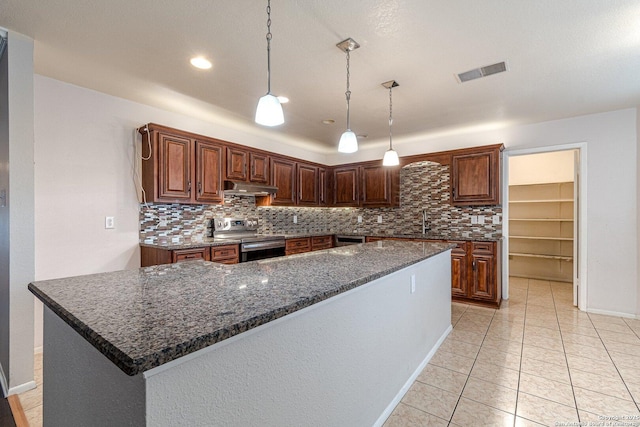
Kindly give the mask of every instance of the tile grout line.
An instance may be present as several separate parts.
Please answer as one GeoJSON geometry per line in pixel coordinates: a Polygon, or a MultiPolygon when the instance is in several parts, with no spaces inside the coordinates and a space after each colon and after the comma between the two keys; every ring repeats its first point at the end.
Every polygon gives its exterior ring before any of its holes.
{"type": "MultiPolygon", "coordinates": [[[[630,390],[624,378],[620,372],[618,367],[615,362],[611,356],[610,352],[602,338],[598,329],[593,322],[593,320],[587,311],[587,315],[598,337],[602,343],[609,358],[622,382],[630,396],[637,409],[640,411],[640,407],[639,402],[637,402],[630,390]]],[[[626,323],[623,318],[623,322],[626,323]]]]}
{"type": "Polygon", "coordinates": [[[527,290],[525,302],[524,318],[523,323],[523,334],[521,344],[520,362],[518,372],[518,380],[516,392],[516,401],[514,409],[514,427],[517,420],[518,403],[520,391],[520,384],[522,369],[522,364],[524,352],[524,337],[526,326],[528,303],[529,292],[530,284],[529,279],[527,279],[527,290]]]}

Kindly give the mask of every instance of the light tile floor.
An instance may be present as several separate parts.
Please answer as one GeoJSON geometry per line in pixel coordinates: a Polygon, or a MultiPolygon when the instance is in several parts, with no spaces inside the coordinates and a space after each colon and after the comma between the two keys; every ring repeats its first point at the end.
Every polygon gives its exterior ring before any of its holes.
{"type": "Polygon", "coordinates": [[[589,425],[598,426],[613,425],[640,426],[640,320],[583,313],[572,306],[572,285],[565,283],[516,278],[510,278],[510,299],[498,310],[457,303],[452,303],[452,322],[454,329],[419,376],[387,421],[385,427],[412,426],[528,426],[589,425]]]}
{"type": "MultiPolygon", "coordinates": [[[[500,426],[523,427],[544,425],[555,426],[562,422],[581,422],[585,425],[640,425],[640,320],[583,313],[572,306],[572,286],[566,283],[510,278],[510,299],[498,310],[456,303],[451,304],[453,330],[388,419],[384,427],[413,426],[500,426]],[[613,422],[602,417],[618,417],[618,423],[613,422]]],[[[19,395],[26,416],[31,427],[42,426],[42,353],[35,355],[35,373],[37,388],[19,395]]]]}

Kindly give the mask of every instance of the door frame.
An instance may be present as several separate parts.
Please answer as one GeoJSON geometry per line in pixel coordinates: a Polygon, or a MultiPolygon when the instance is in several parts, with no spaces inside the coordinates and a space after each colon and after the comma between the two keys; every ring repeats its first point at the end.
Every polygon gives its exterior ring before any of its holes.
{"type": "Polygon", "coordinates": [[[574,176],[578,177],[579,194],[574,194],[574,200],[577,199],[577,220],[577,233],[578,245],[574,245],[574,264],[578,267],[574,269],[574,301],[575,299],[575,287],[578,286],[577,299],[577,305],[580,310],[585,311],[587,307],[587,211],[587,142],[581,142],[568,144],[507,150],[503,151],[502,167],[503,171],[502,190],[503,223],[502,268],[502,294],[504,299],[508,300],[509,292],[509,172],[509,158],[517,156],[562,151],[577,150],[579,159],[578,170],[574,170],[574,176]]]}

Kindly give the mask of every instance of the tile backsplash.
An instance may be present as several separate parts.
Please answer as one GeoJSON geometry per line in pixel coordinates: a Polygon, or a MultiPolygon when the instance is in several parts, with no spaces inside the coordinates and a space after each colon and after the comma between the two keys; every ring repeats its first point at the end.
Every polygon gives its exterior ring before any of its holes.
{"type": "Polygon", "coordinates": [[[140,205],[140,241],[146,243],[172,242],[178,243],[202,240],[205,236],[207,223],[212,217],[257,217],[259,221],[259,232],[279,234],[305,232],[400,234],[422,233],[422,211],[427,210],[429,232],[443,236],[458,235],[470,238],[477,237],[496,237],[502,234],[502,210],[501,206],[457,207],[449,205],[450,191],[449,167],[432,162],[418,162],[405,166],[400,173],[400,207],[392,208],[320,208],[298,207],[256,207],[254,198],[227,195],[223,205],[204,205],[158,204],[140,205]],[[472,224],[471,216],[484,216],[485,224],[472,224]],[[499,224],[492,224],[493,215],[499,217],[499,224]],[[293,222],[294,214],[297,218],[297,225],[293,222]],[[383,222],[377,222],[380,215],[383,222]],[[358,217],[362,217],[362,222],[358,222],[358,217]]]}

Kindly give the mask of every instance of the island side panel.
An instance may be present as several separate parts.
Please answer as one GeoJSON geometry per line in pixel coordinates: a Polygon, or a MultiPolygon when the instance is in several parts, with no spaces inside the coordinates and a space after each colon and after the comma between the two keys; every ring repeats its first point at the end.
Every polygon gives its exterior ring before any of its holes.
{"type": "Polygon", "coordinates": [[[47,307],[44,306],[43,387],[43,426],[48,427],[58,427],[145,426],[145,387],[142,375],[128,376],[102,354],[98,351],[47,307]]]}
{"type": "Polygon", "coordinates": [[[450,250],[399,271],[203,350],[198,356],[175,361],[145,373],[147,392],[147,426],[197,425],[220,426],[275,425],[336,426],[372,426],[391,411],[389,407],[419,366],[447,333],[451,325],[450,250]],[[411,274],[416,276],[416,291],[411,294],[411,274]]]}

